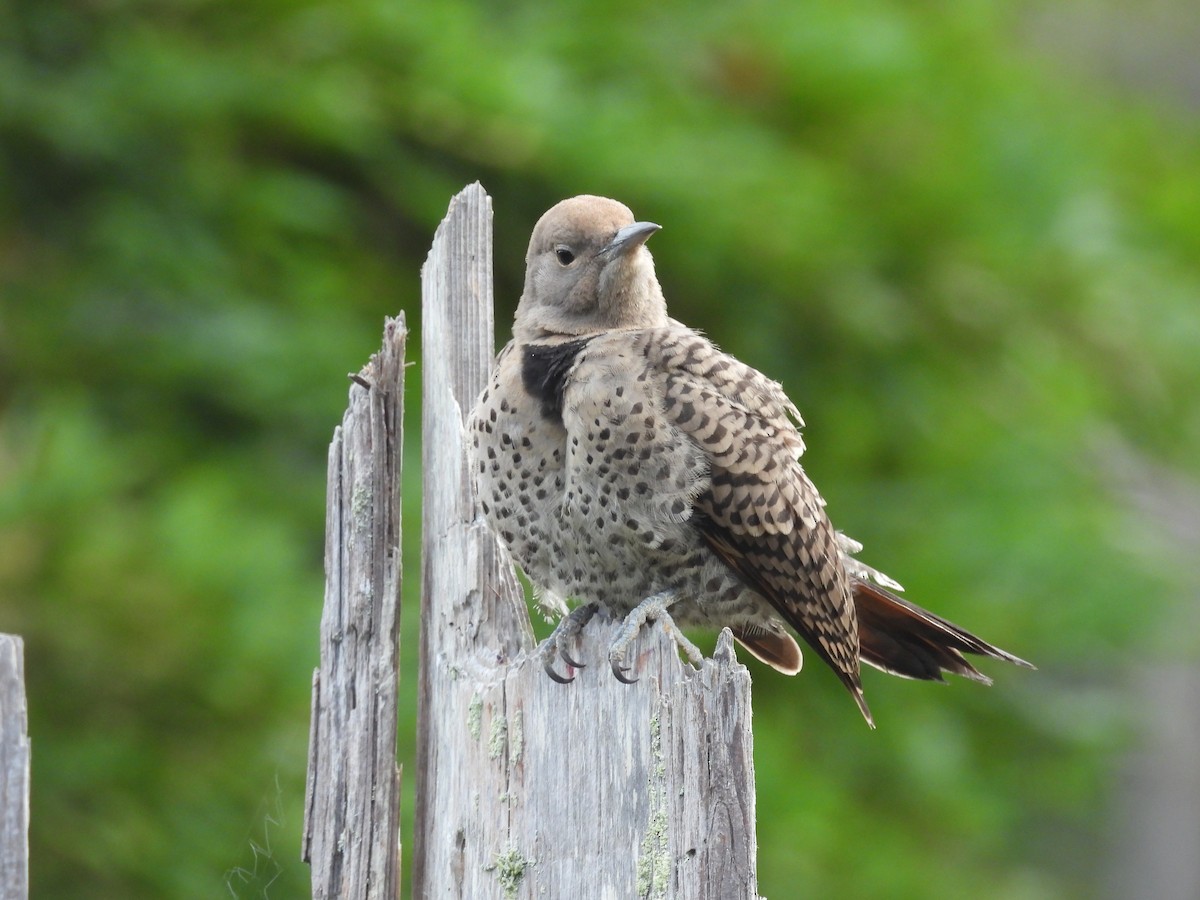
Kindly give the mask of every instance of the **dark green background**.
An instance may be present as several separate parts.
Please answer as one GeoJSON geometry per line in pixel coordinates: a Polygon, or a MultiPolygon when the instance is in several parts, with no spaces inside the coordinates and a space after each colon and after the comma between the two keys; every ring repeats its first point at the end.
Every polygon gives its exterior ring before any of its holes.
{"type": "MultiPolygon", "coordinates": [[[[75,3],[17,0],[0,5],[0,629],[24,635],[34,756],[32,870],[35,897],[303,897],[309,871],[298,861],[311,671],[317,661],[326,444],[346,404],[347,378],[378,346],[383,317],[403,309],[419,335],[418,269],[451,195],[478,178],[495,198],[498,318],[505,332],[520,289],[525,243],[538,214],[562,197],[589,191],[614,196],[665,228],[651,243],[673,313],[784,384],[807,418],[808,466],[837,524],[868,545],[864,558],[906,584],[909,596],[1040,665],[1037,674],[989,664],[996,686],[916,684],[865,674],[879,730],[870,734],[837,681],[815,664],[795,680],[754,670],[761,888],[768,897],[1081,898],[1102,895],[1121,813],[1118,772],[1138,737],[1134,676],[1148,659],[1195,665],[1195,478],[1200,467],[1200,144],[1197,140],[1194,4],[1157,2],[1141,17],[1116,4],[963,2],[496,2],[113,0],[75,3]]],[[[419,481],[415,366],[410,377],[401,745],[407,815],[412,801],[419,481]]]]}

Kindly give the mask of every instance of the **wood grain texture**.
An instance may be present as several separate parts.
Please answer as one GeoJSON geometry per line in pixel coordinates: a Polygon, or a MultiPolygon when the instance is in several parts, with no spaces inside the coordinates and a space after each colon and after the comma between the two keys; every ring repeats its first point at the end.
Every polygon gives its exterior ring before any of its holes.
{"type": "Polygon", "coordinates": [[[578,652],[587,666],[569,686],[549,680],[537,659],[523,596],[509,561],[480,516],[466,464],[464,422],[489,373],[493,351],[491,200],[477,183],[454,197],[423,270],[423,376],[424,516],[417,794],[413,896],[423,898],[756,898],[756,847],[749,674],[734,658],[730,635],[723,632],[716,654],[698,670],[682,663],[672,642],[658,628],[648,627],[630,657],[640,681],[631,687],[615,681],[604,658],[616,624],[597,620],[589,625],[578,652]]]}
{"type": "Polygon", "coordinates": [[[396,759],[398,633],[400,605],[400,495],[405,327],[403,316],[386,321],[382,348],[352,380],[347,411],[335,433],[329,451],[326,540],[326,592],[320,632],[320,668],[314,673],[311,729],[302,858],[311,864],[313,898],[399,898],[399,770],[396,759]]]}
{"type": "Polygon", "coordinates": [[[30,742],[28,734],[26,697],[24,679],[23,640],[17,636],[0,634],[0,896],[8,900],[23,900],[28,897],[28,851],[30,764],[30,742]]]}

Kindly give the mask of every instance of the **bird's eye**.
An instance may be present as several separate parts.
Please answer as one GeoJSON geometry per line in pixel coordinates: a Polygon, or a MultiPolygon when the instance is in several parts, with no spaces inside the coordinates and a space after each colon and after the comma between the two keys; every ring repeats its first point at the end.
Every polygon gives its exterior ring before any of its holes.
{"type": "Polygon", "coordinates": [[[563,246],[558,246],[555,251],[558,260],[561,265],[566,266],[570,265],[575,259],[575,255],[567,248],[563,246]]]}

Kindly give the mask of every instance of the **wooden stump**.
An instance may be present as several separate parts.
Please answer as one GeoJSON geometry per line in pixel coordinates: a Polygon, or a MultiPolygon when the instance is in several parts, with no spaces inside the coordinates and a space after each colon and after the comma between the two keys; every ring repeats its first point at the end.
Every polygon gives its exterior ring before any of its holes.
{"type": "Polygon", "coordinates": [[[398,630],[400,605],[400,495],[405,329],[403,316],[386,322],[383,347],[352,380],[348,410],[330,445],[327,494],[326,593],[320,632],[320,668],[314,673],[309,759],[302,858],[312,866],[313,898],[392,900],[399,896],[399,809],[400,773],[396,759],[398,630]]]}
{"type": "Polygon", "coordinates": [[[614,625],[593,620],[580,649],[588,665],[569,686],[549,680],[536,657],[524,599],[507,555],[496,542],[478,511],[465,453],[464,420],[489,375],[493,357],[491,201],[477,183],[454,197],[423,269],[423,569],[414,898],[757,898],[756,847],[749,674],[734,658],[731,637],[723,632],[716,654],[698,671],[682,663],[672,642],[658,628],[645,629],[635,661],[638,684],[625,686],[613,678],[604,656],[614,625]]]}
{"type": "Polygon", "coordinates": [[[0,633],[0,896],[8,900],[23,900],[28,897],[28,858],[30,743],[27,731],[27,711],[24,678],[23,643],[20,637],[0,633]]]}

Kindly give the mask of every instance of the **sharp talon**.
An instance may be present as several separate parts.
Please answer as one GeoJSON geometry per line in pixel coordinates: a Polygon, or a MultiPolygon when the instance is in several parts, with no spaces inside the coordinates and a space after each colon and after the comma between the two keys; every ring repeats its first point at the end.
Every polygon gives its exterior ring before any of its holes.
{"type": "MultiPolygon", "coordinates": [[[[614,676],[624,684],[635,684],[638,679],[625,677],[624,673],[631,670],[622,664],[629,646],[637,637],[642,628],[649,622],[660,622],[665,631],[681,646],[686,646],[666,609],[677,595],[672,591],[664,591],[646,598],[637,605],[625,618],[615,638],[610,646],[609,658],[614,676]]],[[[699,657],[699,651],[694,652],[699,657]]]]}
{"type": "Polygon", "coordinates": [[[629,667],[613,664],[612,669],[613,673],[617,680],[625,684],[630,685],[635,684],[639,679],[635,677],[631,678],[626,677],[623,673],[629,671],[629,667]]]}
{"type": "Polygon", "coordinates": [[[574,659],[564,650],[560,650],[559,653],[560,657],[569,665],[577,669],[581,669],[586,668],[585,664],[578,662],[574,659]]]}
{"type": "Polygon", "coordinates": [[[539,647],[544,670],[549,677],[560,684],[569,684],[575,680],[574,672],[568,676],[559,675],[554,669],[555,659],[560,659],[573,669],[582,669],[586,667],[574,659],[564,646],[578,637],[584,627],[596,613],[599,607],[593,603],[577,607],[561,619],[552,633],[539,647]]]}
{"type": "Polygon", "coordinates": [[[565,645],[578,637],[583,628],[599,609],[597,604],[591,603],[576,608],[561,619],[552,633],[539,647],[544,670],[549,677],[560,684],[569,684],[575,680],[574,674],[567,676],[559,675],[554,669],[555,660],[560,658],[572,669],[584,669],[584,665],[578,662],[564,649],[565,645]]]}

